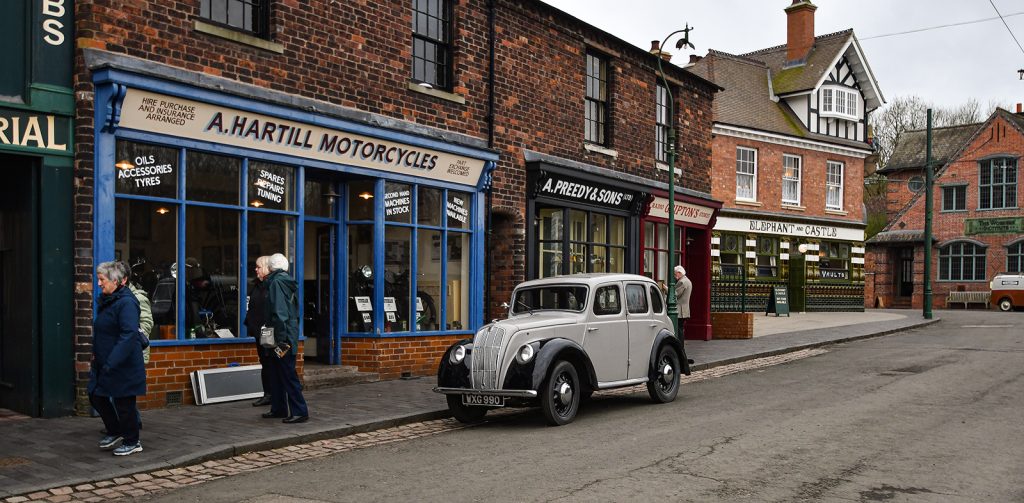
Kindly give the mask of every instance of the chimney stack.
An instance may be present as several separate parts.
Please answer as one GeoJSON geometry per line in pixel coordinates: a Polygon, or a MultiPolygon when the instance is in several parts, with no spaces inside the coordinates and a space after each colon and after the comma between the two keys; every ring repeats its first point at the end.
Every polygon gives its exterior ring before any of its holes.
{"type": "Polygon", "coordinates": [[[661,49],[660,46],[660,42],[654,39],[651,43],[651,48],[649,52],[652,54],[662,58],[665,62],[671,62],[672,54],[661,49]]]}
{"type": "Polygon", "coordinates": [[[1017,114],[1021,114],[1024,113],[1024,110],[1021,109],[1024,108],[1024,104],[1020,103],[1017,103],[1016,106],[1016,112],[1017,114]]]}
{"type": "Polygon", "coordinates": [[[814,27],[814,11],[818,8],[808,0],[793,0],[792,4],[785,9],[787,16],[787,65],[803,63],[813,45],[815,36],[814,27]]]}

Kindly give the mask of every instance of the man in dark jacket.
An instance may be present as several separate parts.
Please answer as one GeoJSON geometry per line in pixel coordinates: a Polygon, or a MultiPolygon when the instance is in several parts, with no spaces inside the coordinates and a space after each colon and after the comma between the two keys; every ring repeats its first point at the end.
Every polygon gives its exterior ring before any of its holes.
{"type": "Polygon", "coordinates": [[[274,375],[274,359],[276,359],[272,349],[261,347],[260,338],[262,328],[268,324],[268,303],[265,278],[269,275],[269,256],[260,256],[255,262],[255,270],[257,277],[250,292],[244,324],[247,330],[247,335],[254,338],[258,357],[261,365],[261,378],[264,395],[252,403],[253,406],[263,406],[271,404],[271,390],[276,379],[274,375]]]}
{"type": "Polygon", "coordinates": [[[87,391],[92,405],[102,418],[107,434],[99,443],[99,447],[105,450],[114,449],[114,455],[124,456],[142,451],[139,435],[139,426],[135,397],[146,394],[146,377],[139,332],[139,304],[129,288],[123,285],[126,275],[125,268],[115,262],[103,262],[96,269],[97,284],[102,293],[97,302],[96,314],[93,323],[93,359],[87,391]]]}
{"type": "Polygon", "coordinates": [[[301,390],[301,385],[296,372],[296,358],[298,342],[298,327],[299,317],[297,291],[298,287],[297,282],[287,274],[288,262],[285,256],[279,253],[271,256],[269,262],[270,273],[266,279],[268,306],[268,325],[273,328],[276,346],[274,352],[275,384],[271,392],[271,410],[263,415],[264,418],[283,417],[283,422],[288,424],[306,422],[309,418],[308,409],[301,390]]]}

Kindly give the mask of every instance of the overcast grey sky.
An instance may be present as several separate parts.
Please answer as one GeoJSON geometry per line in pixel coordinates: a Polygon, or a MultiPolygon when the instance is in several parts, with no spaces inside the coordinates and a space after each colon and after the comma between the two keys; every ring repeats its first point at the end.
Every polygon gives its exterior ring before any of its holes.
{"type": "MultiPolygon", "coordinates": [[[[819,7],[815,13],[816,36],[853,27],[887,102],[898,96],[916,95],[938,106],[954,106],[974,97],[984,108],[991,102],[1007,107],[1024,101],[1024,81],[1020,80],[1017,70],[1024,68],[1024,53],[997,15],[994,4],[1020,43],[1024,45],[1024,0],[811,0],[819,7]],[[985,19],[993,19],[976,23],[892,36],[875,38],[882,35],[985,19]]],[[[687,49],[672,60],[677,64],[684,65],[689,54],[705,55],[709,48],[737,54],[782,44],[786,42],[786,17],[784,9],[792,0],[541,0],[646,50],[654,39],[661,39],[687,22],[694,27],[690,37],[697,50],[687,49]]]]}

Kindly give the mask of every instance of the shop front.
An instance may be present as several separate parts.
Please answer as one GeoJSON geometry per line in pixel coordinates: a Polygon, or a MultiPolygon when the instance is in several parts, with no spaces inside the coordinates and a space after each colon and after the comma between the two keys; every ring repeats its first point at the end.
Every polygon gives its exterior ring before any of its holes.
{"type": "Polygon", "coordinates": [[[289,258],[289,271],[301,285],[298,295],[305,357],[325,364],[352,364],[384,378],[432,373],[437,355],[452,341],[469,336],[482,322],[483,196],[497,155],[473,145],[438,140],[408,124],[401,130],[376,127],[364,122],[244,97],[245,87],[232,94],[112,68],[96,70],[95,203],[94,261],[123,260],[130,265],[133,279],[150,295],[154,319],[147,408],[190,401],[190,371],[256,362],[253,341],[243,330],[248,294],[256,281],[255,260],[279,252],[289,258]]]}
{"type": "Polygon", "coordinates": [[[527,156],[527,164],[527,279],[533,279],[559,275],[595,272],[637,273],[640,214],[648,202],[650,189],[632,181],[624,180],[622,174],[601,168],[583,165],[546,156],[527,156]]]}
{"type": "Polygon", "coordinates": [[[74,267],[72,214],[74,210],[73,137],[74,101],[72,87],[73,49],[72,31],[73,15],[70,5],[35,0],[4,3],[0,24],[0,43],[6,49],[0,53],[0,182],[0,408],[35,417],[58,417],[73,412],[74,396],[70,383],[74,380],[73,342],[70,336],[73,317],[74,267]]]}
{"type": "Polygon", "coordinates": [[[789,295],[789,307],[792,312],[833,311],[862,311],[864,290],[864,225],[821,220],[781,219],[769,220],[737,212],[723,213],[715,225],[712,241],[712,311],[765,312],[773,287],[786,287],[789,295]]]}
{"type": "Polygon", "coordinates": [[[648,214],[642,219],[641,241],[644,245],[641,266],[642,274],[662,282],[666,281],[675,265],[683,265],[693,286],[690,302],[691,315],[686,324],[684,334],[687,339],[710,340],[712,336],[710,313],[711,309],[711,231],[722,203],[713,200],[677,192],[674,207],[674,220],[675,230],[674,243],[677,259],[669,261],[668,228],[669,200],[665,192],[658,190],[649,206],[648,214]]]}

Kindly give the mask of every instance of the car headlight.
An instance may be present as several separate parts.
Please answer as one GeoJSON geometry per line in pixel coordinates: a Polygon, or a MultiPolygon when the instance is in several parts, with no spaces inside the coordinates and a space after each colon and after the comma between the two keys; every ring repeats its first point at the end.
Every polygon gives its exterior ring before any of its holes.
{"type": "Polygon", "coordinates": [[[535,348],[530,344],[525,344],[517,351],[516,356],[516,361],[520,364],[524,364],[528,363],[532,360],[535,355],[535,348]]]}
{"type": "Polygon", "coordinates": [[[466,354],[466,350],[465,345],[458,345],[450,354],[450,362],[453,364],[458,364],[462,362],[465,358],[466,354]]]}

